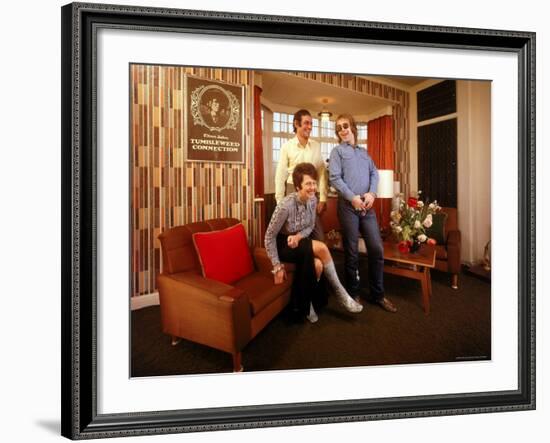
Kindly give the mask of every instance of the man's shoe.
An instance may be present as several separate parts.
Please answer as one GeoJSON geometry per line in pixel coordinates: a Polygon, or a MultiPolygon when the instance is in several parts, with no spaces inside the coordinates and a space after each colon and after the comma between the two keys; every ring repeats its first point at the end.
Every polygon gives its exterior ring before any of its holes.
{"type": "Polygon", "coordinates": [[[397,312],[397,308],[396,307],[390,300],[385,297],[384,296],[381,300],[377,301],[377,304],[383,309],[387,311],[392,313],[396,313],[397,312]]]}

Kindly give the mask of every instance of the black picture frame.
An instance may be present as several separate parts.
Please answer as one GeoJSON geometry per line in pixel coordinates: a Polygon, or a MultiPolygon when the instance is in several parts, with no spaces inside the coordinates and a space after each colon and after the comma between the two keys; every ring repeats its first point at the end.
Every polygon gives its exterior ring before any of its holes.
{"type": "Polygon", "coordinates": [[[511,31],[289,17],[93,4],[73,3],[62,7],[62,89],[62,331],[62,435],[72,439],[95,438],[292,425],[524,410],[535,409],[535,63],[535,33],[511,31]],[[100,27],[154,31],[186,32],[310,40],[494,51],[501,51],[516,54],[518,58],[519,141],[518,146],[518,324],[518,390],[389,398],[344,400],[320,402],[107,414],[97,414],[97,317],[96,304],[97,276],[96,197],[98,172],[96,158],[96,99],[94,63],[96,30],[100,27]]]}

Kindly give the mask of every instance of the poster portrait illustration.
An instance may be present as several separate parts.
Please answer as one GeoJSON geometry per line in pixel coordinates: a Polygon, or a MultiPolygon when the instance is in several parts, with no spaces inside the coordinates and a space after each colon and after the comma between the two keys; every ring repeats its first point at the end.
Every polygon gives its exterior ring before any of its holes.
{"type": "Polygon", "coordinates": [[[192,76],[187,76],[186,100],[188,105],[186,114],[187,122],[187,160],[196,161],[243,162],[243,132],[244,119],[243,92],[242,87],[230,84],[192,76]]]}

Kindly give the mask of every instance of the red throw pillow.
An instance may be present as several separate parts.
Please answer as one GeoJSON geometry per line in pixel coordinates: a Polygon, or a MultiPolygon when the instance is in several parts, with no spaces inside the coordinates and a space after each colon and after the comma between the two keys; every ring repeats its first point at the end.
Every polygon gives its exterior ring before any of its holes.
{"type": "Polygon", "coordinates": [[[253,272],[254,268],[253,263],[248,244],[245,230],[243,224],[238,224],[223,230],[207,232],[193,233],[193,239],[194,245],[201,263],[203,277],[219,281],[227,284],[231,284],[253,272]]]}

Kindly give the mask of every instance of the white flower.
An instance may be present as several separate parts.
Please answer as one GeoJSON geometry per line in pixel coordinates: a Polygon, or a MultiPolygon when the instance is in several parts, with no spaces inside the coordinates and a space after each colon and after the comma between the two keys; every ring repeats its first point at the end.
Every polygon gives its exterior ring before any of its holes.
{"type": "Polygon", "coordinates": [[[417,237],[419,241],[419,242],[423,243],[424,242],[427,240],[427,236],[425,234],[421,234],[417,237]]]}
{"type": "Polygon", "coordinates": [[[418,220],[416,220],[414,224],[414,228],[417,229],[421,228],[421,222],[418,220]]]}
{"type": "Polygon", "coordinates": [[[418,208],[422,208],[424,205],[425,204],[421,201],[419,201],[418,200],[417,205],[418,208]]]}
{"type": "Polygon", "coordinates": [[[426,217],[426,218],[422,224],[427,228],[431,227],[433,223],[432,216],[433,215],[429,214],[426,217]]]}
{"type": "Polygon", "coordinates": [[[434,210],[436,207],[437,206],[433,203],[430,203],[428,207],[429,209],[434,210]]]}
{"type": "Polygon", "coordinates": [[[395,229],[396,232],[399,233],[403,231],[401,230],[403,230],[401,226],[396,226],[395,229]]]}

